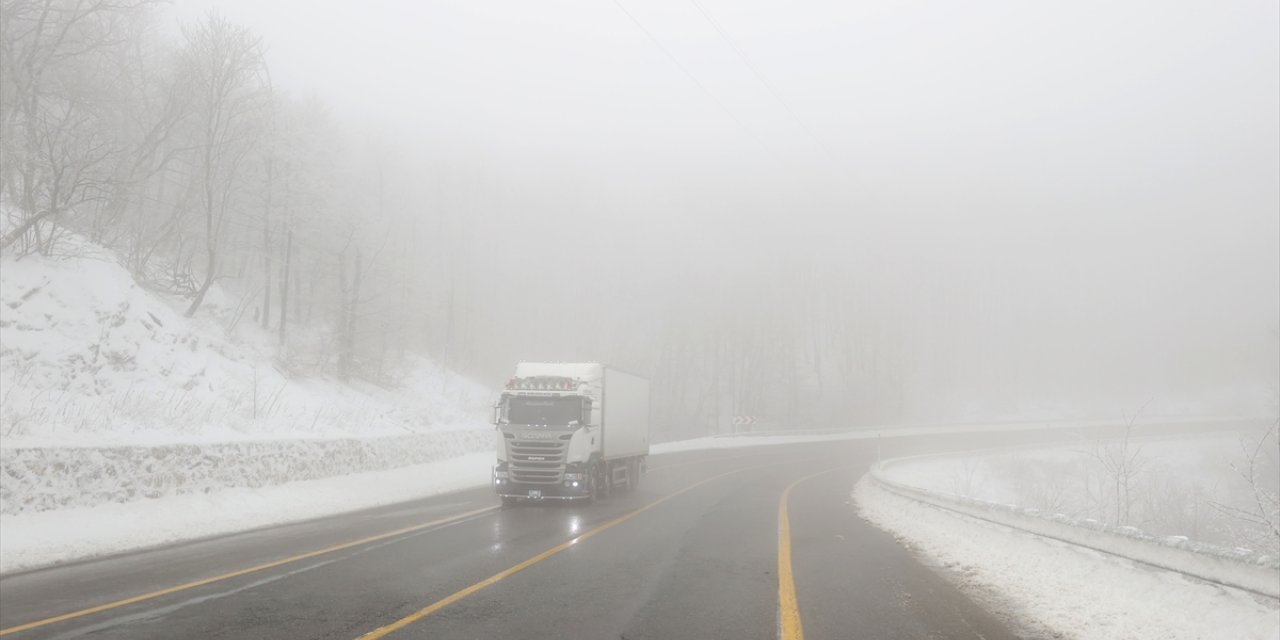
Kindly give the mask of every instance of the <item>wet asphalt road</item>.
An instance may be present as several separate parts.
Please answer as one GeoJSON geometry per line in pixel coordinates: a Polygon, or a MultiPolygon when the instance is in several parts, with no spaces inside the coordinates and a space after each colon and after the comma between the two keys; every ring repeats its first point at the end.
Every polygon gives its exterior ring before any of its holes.
{"type": "Polygon", "coordinates": [[[935,436],[753,447],[652,456],[641,489],[594,505],[526,505],[501,509],[487,487],[376,509],[0,578],[0,629],[9,629],[141,595],[152,597],[6,634],[6,638],[358,638],[373,631],[389,638],[582,638],[586,639],[779,638],[779,502],[785,488],[797,481],[788,501],[793,580],[805,638],[816,640],[843,638],[1015,638],[999,617],[983,610],[885,533],[858,518],[849,498],[851,487],[876,459],[878,447],[886,457],[1061,438],[1060,434],[1023,433],[1012,436],[935,436]],[[264,564],[280,563],[228,577],[224,575],[264,564]]]}

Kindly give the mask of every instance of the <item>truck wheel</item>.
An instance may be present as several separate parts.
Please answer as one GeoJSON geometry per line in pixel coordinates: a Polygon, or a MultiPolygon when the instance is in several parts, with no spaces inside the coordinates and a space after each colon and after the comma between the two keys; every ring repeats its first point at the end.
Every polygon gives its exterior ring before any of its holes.
{"type": "Polygon", "coordinates": [[[640,481],[640,464],[638,459],[633,459],[628,461],[627,474],[627,493],[637,491],[640,481]]]}
{"type": "Polygon", "coordinates": [[[597,465],[597,483],[596,487],[597,493],[597,499],[604,500],[608,499],[612,493],[612,470],[609,462],[599,462],[597,465]]]}
{"type": "Polygon", "coordinates": [[[587,501],[589,504],[599,501],[604,497],[602,492],[601,467],[600,463],[593,463],[588,469],[587,477],[588,487],[588,496],[587,501]]]}
{"type": "Polygon", "coordinates": [[[505,497],[501,497],[501,502],[504,507],[511,507],[515,506],[519,504],[518,498],[512,497],[507,497],[503,496],[505,497]]]}

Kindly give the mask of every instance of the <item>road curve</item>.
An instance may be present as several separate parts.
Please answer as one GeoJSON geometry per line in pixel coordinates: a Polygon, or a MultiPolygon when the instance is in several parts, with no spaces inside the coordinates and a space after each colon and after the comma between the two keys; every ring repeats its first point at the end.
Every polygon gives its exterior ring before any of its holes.
{"type": "Polygon", "coordinates": [[[1014,632],[912,556],[890,536],[859,519],[849,502],[850,489],[880,453],[885,456],[955,450],[1062,437],[1058,434],[1027,433],[980,436],[940,436],[781,445],[653,456],[641,489],[595,505],[527,505],[501,509],[487,487],[407,503],[0,578],[0,635],[16,638],[605,638],[630,640],[688,638],[1012,638],[1014,632]]]}

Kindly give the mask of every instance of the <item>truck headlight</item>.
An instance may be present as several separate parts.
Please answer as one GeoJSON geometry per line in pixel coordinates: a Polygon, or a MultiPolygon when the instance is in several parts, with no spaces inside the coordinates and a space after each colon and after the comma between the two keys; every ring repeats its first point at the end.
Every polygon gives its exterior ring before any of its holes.
{"type": "Polygon", "coordinates": [[[564,480],[582,480],[584,475],[583,473],[576,472],[564,473],[564,480]]]}
{"type": "Polygon", "coordinates": [[[508,471],[494,471],[494,479],[503,479],[508,478],[508,471]]]}

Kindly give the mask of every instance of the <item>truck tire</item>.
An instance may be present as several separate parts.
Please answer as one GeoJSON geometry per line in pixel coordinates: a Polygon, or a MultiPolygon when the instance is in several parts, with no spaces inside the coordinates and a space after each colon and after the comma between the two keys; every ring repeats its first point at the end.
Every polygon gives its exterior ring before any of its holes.
{"type": "Polygon", "coordinates": [[[599,464],[600,476],[599,490],[601,499],[608,499],[612,495],[614,486],[612,481],[613,471],[611,463],[607,462],[603,462],[599,464]]]}
{"type": "Polygon", "coordinates": [[[515,506],[519,504],[519,499],[514,497],[509,497],[503,496],[501,499],[502,506],[507,507],[511,507],[515,506]]]}
{"type": "Polygon", "coordinates": [[[589,504],[594,503],[600,500],[604,497],[602,490],[602,474],[601,470],[602,466],[599,462],[594,462],[588,468],[587,478],[588,486],[588,496],[586,502],[589,504]]]}
{"type": "Polygon", "coordinates": [[[640,480],[641,466],[638,458],[628,459],[627,468],[627,485],[626,490],[628,493],[635,492],[638,488],[640,480]]]}

